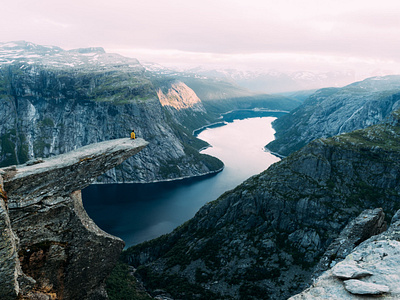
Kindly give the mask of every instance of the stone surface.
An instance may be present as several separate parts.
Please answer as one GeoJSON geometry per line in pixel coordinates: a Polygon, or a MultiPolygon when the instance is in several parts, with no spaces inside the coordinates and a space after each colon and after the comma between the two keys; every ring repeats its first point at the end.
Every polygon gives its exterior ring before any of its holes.
{"type": "Polygon", "coordinates": [[[62,197],[68,195],[76,190],[80,190],[92,183],[95,178],[118,165],[128,158],[141,151],[148,143],[140,138],[133,140],[128,138],[107,141],[86,146],[70,152],[43,160],[43,162],[32,165],[24,165],[18,166],[16,170],[2,169],[7,172],[4,176],[4,185],[9,198],[8,205],[10,209],[31,205],[50,197],[54,201],[58,196],[62,197]]]}
{"type": "MultiPolygon", "coordinates": [[[[399,273],[400,265],[400,243],[396,234],[391,229],[367,240],[354,249],[346,258],[331,269],[325,272],[307,289],[301,293],[290,298],[291,300],[308,299],[365,299],[365,295],[373,295],[385,293],[385,296],[390,299],[400,299],[400,277],[399,273]],[[353,269],[355,268],[360,269],[372,275],[357,279],[344,280],[338,279],[336,275],[346,269],[353,269]]],[[[400,225],[396,223],[396,228],[400,225]]]]}
{"type": "Polygon", "coordinates": [[[344,281],[344,286],[347,291],[353,294],[358,295],[378,295],[382,294],[387,293],[390,291],[389,287],[385,285],[366,282],[360,281],[362,280],[350,279],[352,280],[348,280],[344,281]]]}
{"type": "Polygon", "coordinates": [[[333,275],[341,279],[356,279],[368,276],[373,275],[373,273],[369,271],[363,269],[355,265],[338,265],[332,272],[333,275]]]}
{"type": "Polygon", "coordinates": [[[0,295],[1,299],[15,299],[19,292],[19,285],[17,281],[18,275],[20,272],[20,268],[18,259],[17,248],[18,243],[13,231],[12,231],[7,208],[7,198],[3,188],[3,181],[0,174],[0,189],[2,192],[0,198],[0,230],[1,234],[0,241],[0,295]]]}
{"type": "Polygon", "coordinates": [[[380,207],[379,209],[372,209],[363,211],[358,217],[354,219],[343,229],[338,237],[330,244],[314,270],[313,278],[317,277],[334,265],[342,260],[358,245],[365,240],[372,236],[381,233],[388,228],[384,219],[385,215],[380,207]]]}
{"type": "Polygon", "coordinates": [[[80,190],[92,182],[97,176],[118,165],[124,160],[142,150],[148,143],[142,139],[118,139],[90,145],[62,155],[46,159],[36,164],[20,165],[3,169],[1,173],[4,178],[4,189],[7,194],[7,202],[0,198],[0,224],[2,231],[0,254],[0,299],[15,299],[17,295],[25,299],[68,299],[97,300],[108,299],[104,288],[105,278],[109,275],[117,260],[124,245],[122,240],[106,233],[97,227],[84,210],[80,190]]]}

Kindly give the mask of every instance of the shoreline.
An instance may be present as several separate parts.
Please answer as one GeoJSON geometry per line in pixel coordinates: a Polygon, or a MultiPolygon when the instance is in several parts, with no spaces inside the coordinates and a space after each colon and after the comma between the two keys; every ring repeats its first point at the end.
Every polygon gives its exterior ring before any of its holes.
{"type": "MultiPolygon", "coordinates": [[[[220,169],[202,174],[190,176],[186,176],[170,179],[166,179],[158,180],[143,182],[132,181],[122,182],[98,182],[96,181],[90,184],[91,185],[122,184],[144,184],[159,183],[176,181],[188,179],[199,179],[199,178],[219,173],[223,171],[225,167],[224,162],[222,162],[224,165],[220,169]]],[[[241,109],[233,110],[226,112],[220,114],[220,119],[223,119],[223,116],[226,115],[237,112],[252,112],[275,113],[288,113],[288,111],[278,110],[274,110],[258,108],[254,108],[252,109],[241,109]]],[[[215,128],[227,125],[229,121],[222,120],[222,121],[217,122],[203,126],[192,131],[192,135],[197,138],[198,134],[205,130],[209,128],[215,128]]],[[[268,148],[264,147],[264,151],[268,152],[275,156],[282,158],[286,157],[271,151],[268,148]]],[[[208,148],[212,147],[212,145],[208,145],[198,150],[199,153],[204,150],[208,148]]],[[[252,118],[250,117],[243,118],[233,118],[233,120],[238,120],[252,118]]]]}
{"type": "Polygon", "coordinates": [[[217,170],[208,172],[203,174],[195,175],[191,176],[187,176],[171,179],[157,180],[145,182],[130,181],[126,182],[94,182],[89,185],[105,185],[110,184],[108,185],[115,184],[143,184],[160,183],[176,181],[188,179],[200,179],[200,177],[203,177],[213,175],[219,173],[223,171],[225,167],[225,164],[224,166],[217,170]]]}
{"type": "Polygon", "coordinates": [[[264,147],[264,151],[269,153],[273,155],[282,159],[286,158],[287,157],[276,152],[274,152],[270,150],[265,146],[264,147]]]}
{"type": "Polygon", "coordinates": [[[290,112],[289,111],[279,110],[275,110],[259,108],[254,108],[252,109],[241,109],[231,110],[220,114],[219,120],[220,119],[222,119],[222,121],[217,122],[203,126],[194,130],[193,129],[192,135],[196,137],[204,130],[209,129],[207,128],[212,128],[226,125],[228,123],[233,122],[233,120],[238,120],[250,118],[252,117],[237,118],[233,117],[231,121],[229,120],[223,120],[224,116],[234,113],[239,112],[269,113],[273,114],[274,113],[282,113],[286,114],[290,112]]]}

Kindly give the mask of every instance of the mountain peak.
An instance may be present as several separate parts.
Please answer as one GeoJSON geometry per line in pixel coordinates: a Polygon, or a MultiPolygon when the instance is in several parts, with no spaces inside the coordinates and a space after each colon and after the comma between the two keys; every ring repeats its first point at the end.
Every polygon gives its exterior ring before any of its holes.
{"type": "Polygon", "coordinates": [[[89,47],[87,48],[81,48],[69,50],[69,52],[75,53],[79,53],[84,54],[90,53],[103,54],[107,52],[101,47],[89,47]]]}
{"type": "Polygon", "coordinates": [[[143,71],[143,68],[137,59],[133,58],[124,57],[120,55],[107,53],[102,47],[93,47],[73,49],[68,51],[56,46],[44,46],[25,41],[14,41],[12,42],[0,43],[0,68],[4,65],[8,65],[18,63],[25,65],[32,65],[36,64],[58,69],[73,68],[85,69],[86,68],[100,68],[118,66],[126,66],[130,68],[138,68],[143,71]]]}

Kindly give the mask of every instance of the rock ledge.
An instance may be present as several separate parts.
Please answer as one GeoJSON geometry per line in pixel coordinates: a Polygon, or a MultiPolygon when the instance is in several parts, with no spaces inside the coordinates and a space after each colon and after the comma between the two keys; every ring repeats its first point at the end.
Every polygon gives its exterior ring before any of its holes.
{"type": "Polygon", "coordinates": [[[125,244],[122,240],[106,233],[97,227],[84,210],[81,197],[81,190],[90,184],[97,177],[143,149],[148,143],[142,139],[133,140],[125,138],[89,145],[68,153],[28,164],[8,167],[0,170],[0,229],[2,233],[0,240],[0,298],[5,300],[12,299],[68,299],[98,300],[108,299],[104,286],[105,279],[113,268],[125,244]]]}

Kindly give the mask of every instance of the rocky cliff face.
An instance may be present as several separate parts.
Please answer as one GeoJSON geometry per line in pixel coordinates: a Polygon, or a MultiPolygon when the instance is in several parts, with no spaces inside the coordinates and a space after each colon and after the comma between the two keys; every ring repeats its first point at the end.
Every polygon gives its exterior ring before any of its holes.
{"type": "Polygon", "coordinates": [[[330,88],[318,90],[305,101],[303,105],[294,110],[289,114],[275,121],[273,125],[276,131],[276,139],[266,146],[270,150],[285,156],[299,149],[314,139],[330,137],[336,135],[367,127],[378,123],[392,112],[400,107],[400,76],[385,76],[372,78],[351,84],[343,88],[330,88]]]}
{"type": "MultiPolygon", "coordinates": [[[[138,273],[149,289],[156,293],[161,290],[175,298],[193,299],[200,295],[214,299],[230,298],[239,299],[284,299],[302,290],[310,280],[315,266],[327,248],[348,222],[366,208],[382,207],[389,215],[400,207],[400,147],[400,115],[397,110],[385,123],[328,139],[317,140],[272,166],[266,171],[249,179],[239,186],[223,195],[217,200],[204,206],[193,219],[183,225],[170,234],[150,242],[133,247],[125,253],[127,261],[138,268],[138,273]]],[[[355,242],[361,242],[367,235],[355,242]]]]}
{"type": "Polygon", "coordinates": [[[317,278],[311,286],[303,292],[290,298],[291,300],[310,299],[362,299],[379,297],[391,299],[399,299],[400,295],[398,271],[400,266],[400,241],[399,230],[400,224],[398,211],[392,221],[392,223],[388,230],[378,235],[375,235],[349,251],[348,255],[341,259],[344,260],[336,264],[332,264],[330,269],[317,278]]]}
{"type": "Polygon", "coordinates": [[[2,235],[0,242],[0,271],[2,275],[0,281],[0,299],[71,299],[107,299],[104,287],[104,281],[114,266],[124,245],[123,241],[100,230],[87,215],[82,205],[81,190],[92,182],[95,178],[143,149],[148,143],[141,139],[118,139],[90,145],[65,154],[42,160],[33,161],[28,164],[9,167],[0,170],[1,195],[0,202],[0,223],[2,235]]]}
{"type": "MultiPolygon", "coordinates": [[[[129,159],[117,168],[98,179],[99,182],[148,182],[196,176],[218,171],[223,167],[222,162],[209,156],[199,154],[198,150],[208,144],[193,137],[191,132],[195,129],[214,122],[220,113],[237,108],[260,107],[272,109],[283,109],[296,106],[286,98],[273,96],[257,97],[247,91],[233,89],[231,84],[216,82],[212,84],[224,97],[213,102],[224,104],[205,107],[203,99],[199,98],[193,90],[178,77],[167,77],[146,71],[137,60],[107,53],[101,48],[92,48],[67,51],[57,47],[37,45],[25,42],[0,43],[0,166],[23,163],[33,158],[46,157],[66,152],[88,144],[111,139],[127,137],[133,128],[139,137],[143,137],[150,142],[149,146],[134,159],[129,159]]],[[[206,90],[210,87],[193,78],[189,83],[206,90]]]]}
{"type": "Polygon", "coordinates": [[[1,110],[0,133],[0,162],[2,166],[18,163],[22,163],[34,158],[51,156],[66,152],[88,144],[115,138],[127,137],[134,128],[137,136],[146,138],[151,144],[135,160],[129,159],[115,170],[109,172],[98,181],[105,182],[145,182],[201,175],[219,170],[224,166],[219,160],[196,153],[205,143],[191,136],[192,131],[179,124],[171,116],[171,110],[176,117],[189,115],[194,120],[202,119],[206,122],[205,111],[199,108],[201,103],[194,107],[186,104],[193,98],[185,99],[190,93],[194,94],[185,84],[167,79],[154,83],[145,76],[145,70],[137,61],[114,54],[107,54],[101,49],[84,49],[67,51],[54,47],[44,47],[22,42],[17,44],[2,45],[2,55],[0,59],[0,106],[1,110]],[[160,85],[176,90],[178,104],[169,109],[158,98],[157,89],[160,85]]]}

